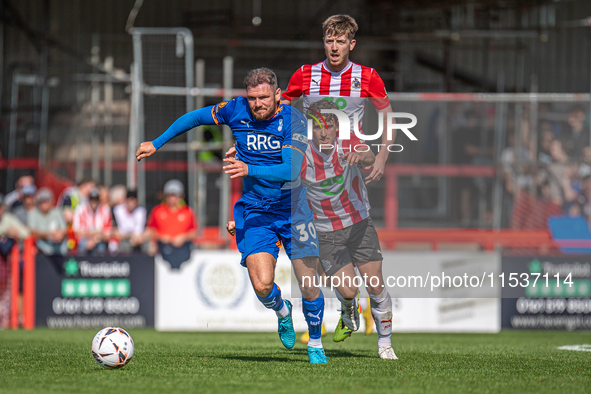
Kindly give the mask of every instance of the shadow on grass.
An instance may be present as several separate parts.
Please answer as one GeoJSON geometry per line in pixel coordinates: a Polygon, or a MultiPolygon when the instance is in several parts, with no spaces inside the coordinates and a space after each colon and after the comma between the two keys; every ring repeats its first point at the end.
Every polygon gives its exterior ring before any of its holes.
{"type": "MultiPolygon", "coordinates": [[[[290,350],[287,350],[286,353],[263,353],[259,355],[245,356],[230,354],[222,356],[213,356],[210,358],[245,361],[260,362],[273,362],[271,361],[280,362],[308,362],[307,354],[307,349],[294,349],[290,350]],[[298,357],[298,359],[294,359],[293,355],[298,357]],[[300,361],[299,357],[303,357],[300,361]],[[288,355],[293,357],[287,357],[288,355]]],[[[354,353],[342,350],[325,350],[325,356],[337,358],[376,358],[365,353],[354,353]]]]}
{"type": "Polygon", "coordinates": [[[369,355],[365,352],[361,353],[353,353],[348,351],[342,350],[330,349],[332,350],[325,350],[325,352],[326,356],[330,357],[341,358],[375,358],[377,357],[369,355]]]}
{"type": "Polygon", "coordinates": [[[215,358],[227,360],[232,360],[254,362],[296,362],[300,361],[302,362],[305,360],[299,360],[291,358],[284,357],[276,355],[261,355],[259,356],[235,356],[215,357],[215,358]]]}

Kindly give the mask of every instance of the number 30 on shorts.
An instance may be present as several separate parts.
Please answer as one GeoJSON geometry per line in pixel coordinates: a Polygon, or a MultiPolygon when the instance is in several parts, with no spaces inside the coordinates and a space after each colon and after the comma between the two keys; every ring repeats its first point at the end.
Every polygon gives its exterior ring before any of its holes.
{"type": "Polygon", "coordinates": [[[306,242],[309,238],[310,236],[315,239],[316,239],[317,236],[315,227],[312,221],[306,224],[304,223],[300,224],[294,227],[299,231],[299,241],[302,242],[306,242]]]}

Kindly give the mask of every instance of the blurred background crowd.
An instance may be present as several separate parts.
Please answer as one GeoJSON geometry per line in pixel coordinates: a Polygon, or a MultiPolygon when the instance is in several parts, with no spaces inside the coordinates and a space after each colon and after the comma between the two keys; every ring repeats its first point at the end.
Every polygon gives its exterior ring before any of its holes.
{"type": "Polygon", "coordinates": [[[122,254],[136,252],[143,252],[153,255],[159,251],[164,255],[190,249],[191,242],[196,234],[197,227],[193,212],[184,201],[184,185],[177,179],[167,181],[161,193],[162,203],[154,207],[148,216],[145,207],[139,205],[136,191],[127,189],[122,185],[115,185],[110,188],[100,185],[89,179],[82,180],[77,185],[65,189],[59,196],[55,196],[50,188],[44,187],[37,189],[33,175],[23,175],[16,180],[15,189],[1,199],[0,208],[0,253],[4,258],[9,254],[15,244],[30,236],[34,237],[38,250],[47,255],[63,255],[72,254],[81,255],[122,254]]]}

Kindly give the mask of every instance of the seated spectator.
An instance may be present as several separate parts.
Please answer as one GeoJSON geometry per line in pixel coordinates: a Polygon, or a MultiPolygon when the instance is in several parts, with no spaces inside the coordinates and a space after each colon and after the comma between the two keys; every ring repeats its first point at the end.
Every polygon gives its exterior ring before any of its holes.
{"type": "Polygon", "coordinates": [[[89,179],[84,179],[78,183],[78,185],[64,189],[58,198],[56,205],[60,210],[68,229],[67,238],[68,248],[70,252],[74,252],[78,247],[76,234],[72,226],[75,209],[82,203],[87,202],[89,193],[95,188],[95,182],[89,179]]]}
{"type": "Polygon", "coordinates": [[[62,214],[67,224],[72,223],[75,209],[81,204],[88,201],[89,194],[95,187],[95,182],[89,179],[84,179],[79,182],[77,186],[73,186],[65,189],[60,195],[57,202],[57,207],[62,209],[62,214]]]}
{"type": "Polygon", "coordinates": [[[113,211],[117,227],[115,230],[115,238],[119,241],[118,250],[121,253],[128,253],[134,251],[139,252],[144,241],[143,235],[146,222],[146,209],[138,205],[137,191],[131,190],[127,192],[125,202],[114,207],[113,211]]]}
{"type": "Polygon", "coordinates": [[[78,254],[85,254],[89,253],[96,254],[106,253],[107,244],[111,236],[112,230],[111,211],[108,205],[100,204],[98,189],[94,189],[90,192],[88,201],[79,205],[74,212],[72,227],[78,240],[78,254]]]}
{"type": "Polygon", "coordinates": [[[578,193],[572,188],[572,182],[576,172],[575,167],[569,164],[569,158],[564,149],[560,139],[554,139],[550,146],[550,152],[554,163],[547,165],[547,169],[549,184],[550,199],[556,204],[560,206],[570,203],[576,199],[578,193]]]}
{"type": "Polygon", "coordinates": [[[3,259],[7,257],[15,243],[16,242],[29,236],[29,231],[25,225],[21,223],[15,215],[7,211],[7,207],[3,198],[0,202],[0,255],[3,259]]]}
{"type": "Polygon", "coordinates": [[[18,206],[22,204],[22,188],[28,185],[34,185],[34,178],[30,175],[25,175],[18,178],[15,184],[15,190],[7,194],[4,198],[4,202],[6,205],[8,210],[11,212],[18,206]]]}
{"type": "Polygon", "coordinates": [[[542,125],[538,151],[538,159],[541,163],[546,164],[552,163],[554,161],[551,154],[550,149],[553,142],[556,138],[553,132],[549,127],[547,123],[542,125]]]}
{"type": "Polygon", "coordinates": [[[578,105],[573,107],[569,110],[568,121],[568,128],[563,139],[563,147],[570,160],[575,161],[587,160],[591,159],[589,128],[585,126],[586,118],[586,111],[582,106],[578,105]]]}
{"type": "Polygon", "coordinates": [[[111,206],[110,205],[110,195],[109,190],[106,186],[102,185],[97,185],[96,187],[98,190],[99,194],[99,198],[100,204],[107,205],[111,206]]]}
{"type": "MultiPolygon", "coordinates": [[[[157,241],[158,248],[163,258],[170,263],[173,269],[178,269],[182,263],[190,258],[191,245],[192,239],[196,236],[197,228],[193,210],[183,201],[184,191],[184,185],[178,180],[174,179],[168,181],[164,187],[165,201],[154,208],[151,212],[148,221],[148,227],[147,232],[151,239],[157,241]]],[[[152,242],[151,252],[155,253],[155,244],[152,242]]]]}
{"type": "Polygon", "coordinates": [[[22,223],[26,225],[28,221],[27,216],[35,207],[35,194],[37,190],[35,185],[34,184],[23,186],[21,190],[22,198],[22,203],[12,210],[12,212],[22,223]]]}
{"type": "Polygon", "coordinates": [[[36,238],[35,243],[40,252],[48,256],[55,255],[66,255],[68,250],[66,240],[67,226],[59,210],[53,207],[53,194],[49,188],[42,188],[36,193],[35,200],[36,207],[28,214],[27,223],[31,231],[32,235],[36,238]]]}

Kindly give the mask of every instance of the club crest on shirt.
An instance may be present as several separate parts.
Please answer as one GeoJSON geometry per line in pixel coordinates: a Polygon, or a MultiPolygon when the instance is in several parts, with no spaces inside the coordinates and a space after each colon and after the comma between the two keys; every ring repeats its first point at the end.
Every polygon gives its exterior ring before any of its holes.
{"type": "Polygon", "coordinates": [[[348,163],[344,156],[340,155],[338,156],[339,164],[342,166],[346,166],[348,163]]]}
{"type": "Polygon", "coordinates": [[[351,90],[358,91],[362,90],[361,89],[361,84],[360,80],[356,77],[351,81],[351,90]]]}

